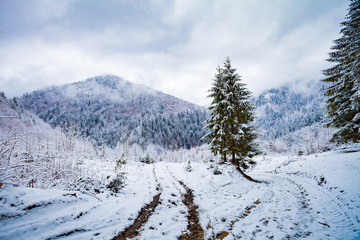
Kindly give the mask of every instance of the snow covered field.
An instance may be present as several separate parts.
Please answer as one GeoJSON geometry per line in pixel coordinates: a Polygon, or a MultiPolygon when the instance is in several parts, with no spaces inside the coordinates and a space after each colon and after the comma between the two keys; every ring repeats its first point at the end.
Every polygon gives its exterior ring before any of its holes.
{"type": "Polygon", "coordinates": [[[0,239],[112,239],[134,223],[140,212],[148,212],[146,220],[142,220],[140,228],[134,232],[140,233],[133,239],[176,239],[181,236],[185,239],[194,239],[196,235],[206,239],[291,239],[298,238],[319,239],[360,239],[360,155],[359,148],[328,152],[316,155],[291,157],[283,156],[262,156],[257,158],[258,165],[247,174],[265,183],[253,183],[244,178],[230,165],[217,166],[211,162],[178,163],[162,162],[151,164],[128,163],[125,169],[127,179],[126,186],[117,194],[111,195],[109,191],[97,194],[55,190],[42,190],[22,187],[2,186],[0,190],[0,239]],[[152,202],[156,208],[152,211],[142,208],[152,202]],[[222,173],[217,175],[212,174],[216,168],[222,173]],[[154,196],[161,194],[158,202],[154,196]]]}

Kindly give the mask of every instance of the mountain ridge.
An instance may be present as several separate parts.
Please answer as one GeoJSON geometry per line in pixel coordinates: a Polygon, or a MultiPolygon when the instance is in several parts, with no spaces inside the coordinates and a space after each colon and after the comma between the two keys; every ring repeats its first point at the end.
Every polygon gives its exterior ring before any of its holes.
{"type": "MultiPolygon", "coordinates": [[[[208,110],[204,108],[142,85],[130,82],[114,75],[101,75],[78,82],[59,86],[54,86],[26,94],[18,100],[24,104],[25,108],[33,111],[46,122],[55,127],[60,126],[65,130],[70,127],[77,129],[77,135],[91,139],[99,146],[105,144],[113,148],[120,143],[137,144],[145,150],[149,144],[155,144],[167,149],[190,148],[205,143],[201,139],[206,132],[204,128],[204,122],[209,116],[208,110]]],[[[256,118],[253,124],[258,127],[260,142],[266,143],[264,149],[272,149],[275,141],[281,142],[281,149],[291,149],[305,141],[302,135],[306,134],[310,136],[309,130],[303,130],[310,127],[317,133],[325,133],[323,125],[325,118],[324,96],[322,95],[323,85],[316,81],[308,81],[305,87],[310,90],[305,92],[294,89],[294,85],[288,84],[267,90],[252,99],[255,109],[256,118]]],[[[311,137],[320,141],[319,135],[311,137]]],[[[324,145],[327,138],[322,136],[324,145]]]]}
{"type": "Polygon", "coordinates": [[[60,86],[54,86],[22,95],[20,99],[25,108],[33,111],[46,122],[55,127],[60,126],[64,129],[70,126],[75,126],[81,136],[89,137],[95,141],[98,146],[105,142],[109,146],[114,147],[120,142],[128,141],[139,144],[144,148],[150,143],[156,143],[168,148],[192,147],[202,143],[201,138],[204,131],[201,123],[207,118],[204,108],[145,86],[128,81],[114,75],[101,75],[81,81],[60,86]],[[177,126],[183,122],[185,126],[177,126]]]}

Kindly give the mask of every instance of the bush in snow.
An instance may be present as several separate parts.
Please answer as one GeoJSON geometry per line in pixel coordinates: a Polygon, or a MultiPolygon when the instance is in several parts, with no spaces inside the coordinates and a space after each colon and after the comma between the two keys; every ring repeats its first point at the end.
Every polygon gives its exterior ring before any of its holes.
{"type": "Polygon", "coordinates": [[[149,154],[147,154],[146,157],[142,157],[144,158],[140,157],[139,160],[139,161],[146,164],[150,164],[154,163],[154,159],[150,158],[149,154]]]}
{"type": "Polygon", "coordinates": [[[219,175],[222,174],[222,173],[217,166],[214,168],[213,174],[215,175],[219,175]]]}
{"type": "Polygon", "coordinates": [[[121,159],[116,160],[115,173],[120,169],[126,164],[125,153],[123,153],[120,158],[121,159]]]}
{"type": "Polygon", "coordinates": [[[99,180],[89,177],[84,177],[78,179],[72,183],[71,183],[69,188],[67,189],[70,190],[76,190],[84,193],[91,192],[96,193],[100,193],[101,186],[101,182],[99,180]]]}
{"type": "Polygon", "coordinates": [[[115,177],[111,179],[111,180],[107,186],[106,186],[107,188],[115,193],[117,193],[125,186],[125,182],[127,178],[126,179],[125,172],[119,172],[119,173],[115,175],[115,177]]]}
{"type": "Polygon", "coordinates": [[[190,164],[190,161],[188,161],[186,166],[185,167],[185,171],[190,172],[192,171],[192,168],[190,164]]]}

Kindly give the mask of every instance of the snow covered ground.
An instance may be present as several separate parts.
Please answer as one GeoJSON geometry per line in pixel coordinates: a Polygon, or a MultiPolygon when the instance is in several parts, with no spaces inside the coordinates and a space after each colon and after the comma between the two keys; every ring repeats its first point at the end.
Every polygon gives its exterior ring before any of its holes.
{"type": "Polygon", "coordinates": [[[316,155],[291,157],[283,156],[261,156],[257,158],[258,165],[247,173],[253,177],[266,183],[253,183],[245,179],[230,165],[217,165],[212,162],[192,162],[189,167],[187,162],[180,163],[162,162],[151,164],[128,163],[125,169],[127,179],[126,185],[119,193],[111,195],[109,191],[97,194],[72,191],[44,190],[3,185],[0,190],[0,239],[111,239],[133,224],[143,206],[151,202],[154,196],[160,193],[160,200],[153,211],[138,231],[139,235],[133,239],[175,239],[184,234],[191,234],[189,215],[198,214],[200,226],[197,226],[197,231],[203,231],[204,239],[290,239],[299,238],[320,239],[360,239],[360,148],[328,152],[316,155]],[[222,173],[217,175],[212,174],[216,168],[222,173]],[[194,203],[185,202],[185,197],[194,203]]]}

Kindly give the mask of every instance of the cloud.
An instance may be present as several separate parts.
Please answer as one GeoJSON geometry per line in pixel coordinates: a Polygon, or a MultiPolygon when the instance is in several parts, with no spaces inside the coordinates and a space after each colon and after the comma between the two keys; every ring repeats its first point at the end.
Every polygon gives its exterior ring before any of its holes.
{"type": "Polygon", "coordinates": [[[210,100],[206,98],[217,66],[222,64],[226,56],[230,56],[235,67],[251,91],[257,94],[268,88],[275,87],[287,82],[322,78],[320,71],[329,65],[324,61],[334,39],[338,38],[339,23],[345,18],[347,3],[339,0],[299,1],[282,0],[271,2],[261,0],[243,1],[226,0],[222,1],[188,1],[184,0],[164,1],[107,1],[103,2],[79,0],[75,1],[18,1],[2,0],[0,4],[0,87],[9,95],[20,95],[25,92],[51,85],[79,81],[98,74],[116,74],[134,82],[141,83],[176,96],[200,104],[208,104],[210,100]]]}

